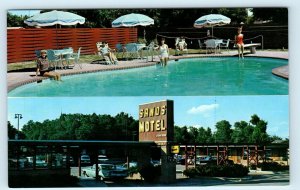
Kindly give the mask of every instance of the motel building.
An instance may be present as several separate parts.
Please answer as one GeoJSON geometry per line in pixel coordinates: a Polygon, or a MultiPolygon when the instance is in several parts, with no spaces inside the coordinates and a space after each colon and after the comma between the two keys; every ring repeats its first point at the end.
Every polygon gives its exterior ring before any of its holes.
{"type": "MultiPolygon", "coordinates": [[[[82,176],[82,168],[96,164],[96,171],[99,164],[98,155],[106,155],[112,163],[116,164],[125,163],[129,166],[131,162],[137,163],[138,168],[148,165],[152,160],[159,161],[160,172],[157,174],[154,182],[170,184],[176,182],[176,165],[183,165],[188,168],[201,164],[201,158],[209,156],[217,164],[225,164],[229,162],[247,166],[256,165],[261,162],[266,161],[278,162],[279,164],[289,165],[288,152],[288,145],[284,144],[257,145],[255,144],[203,144],[179,145],[174,143],[174,118],[173,109],[174,105],[172,100],[165,100],[161,101],[139,105],[139,141],[98,141],[94,140],[90,141],[66,140],[8,140],[8,179],[10,187],[27,187],[26,182],[19,184],[17,180],[22,179],[32,184],[36,180],[43,180],[68,179],[72,174],[78,177],[82,176]],[[84,163],[82,155],[88,155],[90,159],[89,163],[84,163]],[[71,172],[71,168],[77,168],[76,174],[71,172]]],[[[100,176],[95,172],[96,180],[100,176]]]]}

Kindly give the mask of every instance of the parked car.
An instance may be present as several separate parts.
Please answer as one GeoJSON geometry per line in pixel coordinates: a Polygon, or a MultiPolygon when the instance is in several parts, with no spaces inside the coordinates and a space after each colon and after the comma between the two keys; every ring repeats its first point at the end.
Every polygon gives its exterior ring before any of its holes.
{"type": "Polygon", "coordinates": [[[81,164],[87,165],[91,164],[90,156],[88,155],[81,155],[81,164]]]}
{"type": "MultiPolygon", "coordinates": [[[[99,167],[98,174],[101,180],[108,179],[120,179],[124,178],[128,176],[128,171],[126,168],[122,167],[116,167],[115,165],[111,164],[98,164],[98,169],[99,167]]],[[[96,177],[96,164],[92,165],[94,166],[83,168],[82,171],[84,176],[91,177],[96,177]]]]}
{"type": "Polygon", "coordinates": [[[196,158],[196,165],[205,165],[210,162],[212,161],[212,157],[210,156],[200,156],[196,158]]]}
{"type": "Polygon", "coordinates": [[[151,164],[156,167],[157,166],[161,165],[161,164],[160,160],[151,160],[151,164]]]}
{"type": "MultiPolygon", "coordinates": [[[[69,156],[70,165],[75,165],[75,162],[73,157],[71,156],[69,156]]],[[[63,156],[63,163],[66,163],[67,159],[67,156],[63,156]]]]}
{"type": "Polygon", "coordinates": [[[98,155],[98,163],[104,163],[108,161],[109,160],[106,155],[98,155]]]}
{"type": "MultiPolygon", "coordinates": [[[[128,163],[129,165],[128,169],[129,168],[137,167],[138,165],[139,164],[135,161],[131,161],[128,163]]],[[[127,168],[127,163],[123,164],[123,167],[126,168],[127,168]]]]}

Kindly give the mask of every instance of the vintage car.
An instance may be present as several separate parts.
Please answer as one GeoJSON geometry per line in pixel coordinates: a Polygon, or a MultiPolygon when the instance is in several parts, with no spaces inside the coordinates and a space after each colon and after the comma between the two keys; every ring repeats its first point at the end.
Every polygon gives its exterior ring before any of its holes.
{"type": "Polygon", "coordinates": [[[81,164],[84,165],[91,165],[91,163],[90,156],[88,155],[81,155],[81,164]]]}
{"type": "MultiPolygon", "coordinates": [[[[128,172],[127,168],[121,167],[119,166],[118,168],[116,165],[110,164],[98,164],[98,173],[99,177],[101,180],[108,179],[120,179],[124,178],[128,176],[128,172]]],[[[84,176],[91,177],[96,177],[96,164],[92,165],[94,166],[83,168],[82,171],[84,176]]]]}

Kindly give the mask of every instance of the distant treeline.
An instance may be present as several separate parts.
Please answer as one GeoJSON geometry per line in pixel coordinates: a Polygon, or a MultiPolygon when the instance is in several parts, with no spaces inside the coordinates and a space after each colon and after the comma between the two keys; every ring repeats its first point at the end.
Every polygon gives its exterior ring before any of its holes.
{"type": "MultiPolygon", "coordinates": [[[[52,120],[45,120],[42,122],[36,122],[31,120],[23,126],[22,131],[18,133],[18,131],[8,121],[8,135],[10,139],[14,139],[17,132],[20,139],[37,140],[99,140],[138,141],[138,130],[139,124],[137,120],[125,113],[121,112],[115,116],[107,115],[98,115],[94,113],[89,115],[81,114],[62,114],[59,118],[52,120]]],[[[282,140],[282,138],[275,136],[271,136],[267,134],[267,122],[261,119],[257,115],[253,114],[249,122],[244,121],[236,122],[232,126],[228,121],[224,120],[217,122],[215,126],[216,129],[213,133],[210,127],[202,127],[182,126],[184,127],[175,126],[174,135],[174,142],[181,144],[208,143],[251,143],[266,144],[276,140],[282,140]]],[[[288,143],[288,138],[284,140],[288,143]]]]}

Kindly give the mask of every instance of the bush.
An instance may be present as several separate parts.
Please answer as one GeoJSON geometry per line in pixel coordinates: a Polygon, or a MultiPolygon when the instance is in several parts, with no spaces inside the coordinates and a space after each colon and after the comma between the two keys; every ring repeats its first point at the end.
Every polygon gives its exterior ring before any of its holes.
{"type": "Polygon", "coordinates": [[[142,178],[144,178],[145,181],[149,182],[153,182],[157,176],[161,175],[161,166],[153,166],[153,165],[149,163],[150,164],[145,165],[140,168],[139,173],[140,173],[142,178]]]}
{"type": "Polygon", "coordinates": [[[264,163],[259,163],[258,165],[259,169],[260,167],[262,171],[280,171],[289,170],[289,166],[283,166],[279,164],[276,162],[262,162],[264,163]]]}
{"type": "Polygon", "coordinates": [[[132,177],[134,173],[135,174],[139,172],[139,168],[136,166],[132,167],[131,166],[128,170],[128,174],[132,177]]]}
{"type": "Polygon", "coordinates": [[[250,166],[249,166],[251,170],[256,170],[257,169],[257,165],[255,164],[250,164],[250,166]]]}
{"type": "Polygon", "coordinates": [[[249,172],[248,168],[242,165],[236,164],[232,165],[208,165],[198,166],[195,168],[188,169],[183,172],[183,174],[189,177],[201,176],[218,177],[240,177],[247,176],[249,172]]]}

